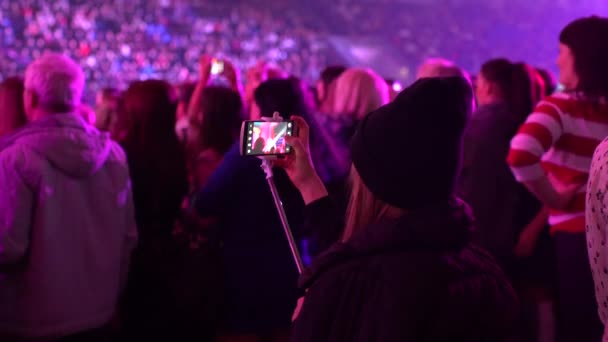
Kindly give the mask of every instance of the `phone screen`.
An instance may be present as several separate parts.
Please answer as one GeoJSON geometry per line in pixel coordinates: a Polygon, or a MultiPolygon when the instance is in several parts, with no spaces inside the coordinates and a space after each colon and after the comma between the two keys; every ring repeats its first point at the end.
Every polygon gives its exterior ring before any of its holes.
{"type": "Polygon", "coordinates": [[[243,143],[243,155],[250,156],[277,155],[283,155],[291,153],[291,148],[286,142],[284,137],[293,135],[294,124],[293,121],[276,122],[256,121],[246,121],[244,126],[243,143]]]}
{"type": "Polygon", "coordinates": [[[217,75],[221,74],[224,70],[224,62],[220,60],[214,59],[213,59],[211,67],[211,74],[213,75],[217,75]]]}

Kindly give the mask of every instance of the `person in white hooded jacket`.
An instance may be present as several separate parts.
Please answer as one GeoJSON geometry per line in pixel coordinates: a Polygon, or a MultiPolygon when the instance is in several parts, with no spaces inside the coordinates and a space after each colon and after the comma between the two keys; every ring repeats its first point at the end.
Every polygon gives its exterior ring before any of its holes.
{"type": "Polygon", "coordinates": [[[14,134],[0,141],[0,341],[47,341],[77,336],[76,340],[93,341],[100,337],[115,313],[120,293],[125,283],[131,252],[137,241],[137,234],[128,167],[124,151],[104,133],[100,133],[80,116],[78,110],[85,82],[82,70],[73,60],[58,54],[45,54],[26,69],[25,80],[24,105],[30,123],[14,134]]]}

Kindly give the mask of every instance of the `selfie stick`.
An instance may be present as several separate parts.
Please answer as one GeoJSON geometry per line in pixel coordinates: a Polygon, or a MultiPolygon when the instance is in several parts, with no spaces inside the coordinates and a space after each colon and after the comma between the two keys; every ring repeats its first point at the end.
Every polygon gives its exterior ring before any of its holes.
{"type": "MultiPolygon", "coordinates": [[[[261,157],[262,162],[261,166],[264,171],[278,212],[283,226],[284,231],[289,243],[292,255],[294,259],[299,274],[303,273],[304,268],[299,249],[293,235],[281,200],[274,181],[272,167],[269,157],[261,157]]],[[[279,114],[275,112],[272,119],[267,120],[269,121],[283,121],[279,114]]]]}
{"type": "Polygon", "coordinates": [[[300,253],[296,242],[291,231],[287,217],[281,200],[274,181],[272,167],[268,159],[262,159],[262,164],[261,166],[264,171],[278,212],[283,226],[284,231],[289,243],[292,255],[299,273],[302,274],[304,268],[300,253]]]}

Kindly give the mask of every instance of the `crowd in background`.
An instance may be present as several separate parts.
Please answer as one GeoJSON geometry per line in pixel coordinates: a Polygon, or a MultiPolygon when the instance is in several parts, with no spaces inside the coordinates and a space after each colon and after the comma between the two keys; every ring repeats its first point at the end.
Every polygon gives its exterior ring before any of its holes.
{"type": "Polygon", "coordinates": [[[8,0],[1,3],[0,20],[3,31],[0,41],[3,53],[0,57],[0,68],[4,75],[20,74],[29,63],[47,50],[67,52],[79,61],[89,79],[88,88],[93,91],[106,87],[124,87],[132,79],[161,78],[174,82],[196,79],[198,60],[202,54],[219,54],[229,58],[240,68],[251,66],[261,60],[273,63],[300,76],[312,78],[325,63],[323,51],[325,46],[314,26],[307,25],[301,12],[273,2],[262,7],[247,2],[227,3],[199,2],[195,3],[180,0],[158,1],[73,1],[63,0],[50,2],[37,0],[13,2],[8,0]]]}
{"type": "Polygon", "coordinates": [[[400,37],[393,42],[415,56],[442,55],[417,65],[416,82],[402,90],[369,68],[326,64],[324,37],[331,29],[314,23],[315,1],[307,11],[289,1],[261,10],[255,3],[203,4],[177,0],[92,2],[84,1],[43,1],[2,2],[3,44],[8,50],[0,58],[3,80],[0,87],[0,341],[128,341],[142,339],[225,342],[458,340],[477,341],[600,341],[607,320],[605,240],[608,216],[605,140],[608,135],[608,18],[591,16],[561,26],[559,36],[538,33],[548,43],[522,60],[483,57],[486,53],[511,55],[491,41],[503,41],[500,25],[466,24],[467,4],[449,9],[410,4],[395,23],[382,23],[375,11],[394,11],[402,5],[390,4],[380,9],[365,1],[354,6],[345,0],[318,16],[339,20],[342,34],[353,35],[393,31],[400,37]],[[276,113],[296,124],[298,135],[283,137],[294,152],[273,162],[274,182],[295,238],[305,257],[306,269],[299,275],[259,159],[241,156],[241,121],[272,117],[276,113]],[[544,65],[545,54],[557,55],[558,78],[532,65],[544,65]],[[96,90],[95,105],[84,103],[85,84],[96,90]],[[433,25],[442,26],[445,37],[432,36],[433,25]],[[433,16],[426,28],[421,20],[433,16]]]}
{"type": "MultiPolygon", "coordinates": [[[[411,72],[424,58],[441,56],[453,60],[467,70],[473,70],[485,60],[498,56],[511,56],[547,68],[553,68],[554,47],[544,43],[551,39],[567,21],[577,16],[584,9],[571,6],[555,6],[550,12],[543,6],[525,6],[519,3],[497,9],[483,2],[447,3],[440,6],[429,4],[394,2],[383,3],[343,1],[330,4],[321,1],[297,2],[233,1],[225,3],[201,2],[194,3],[183,0],[133,1],[52,1],[29,0],[16,2],[5,0],[0,3],[0,26],[3,30],[0,41],[3,53],[0,57],[0,67],[5,77],[23,72],[28,63],[47,50],[66,52],[78,60],[89,79],[87,97],[90,103],[94,92],[106,87],[124,88],[131,79],[160,78],[175,82],[196,79],[197,61],[202,54],[219,54],[230,59],[240,69],[245,69],[263,60],[311,82],[326,64],[342,64],[342,58],[333,53],[329,38],[334,34],[355,39],[362,36],[371,36],[385,44],[396,47],[404,67],[411,72]]],[[[413,80],[414,72],[382,77],[413,80]]]]}

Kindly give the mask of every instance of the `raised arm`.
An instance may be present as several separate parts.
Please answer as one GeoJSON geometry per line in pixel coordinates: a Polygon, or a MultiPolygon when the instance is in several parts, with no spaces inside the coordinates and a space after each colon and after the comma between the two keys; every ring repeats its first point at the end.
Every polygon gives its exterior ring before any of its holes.
{"type": "Polygon", "coordinates": [[[196,117],[201,107],[202,94],[205,87],[208,85],[211,73],[211,58],[208,56],[202,56],[200,60],[200,64],[199,79],[196,86],[191,98],[189,105],[188,104],[187,116],[190,120],[196,117]]]}

